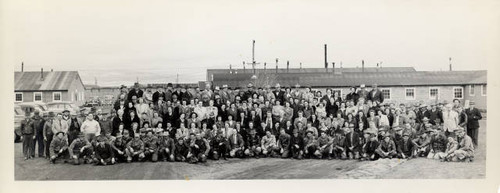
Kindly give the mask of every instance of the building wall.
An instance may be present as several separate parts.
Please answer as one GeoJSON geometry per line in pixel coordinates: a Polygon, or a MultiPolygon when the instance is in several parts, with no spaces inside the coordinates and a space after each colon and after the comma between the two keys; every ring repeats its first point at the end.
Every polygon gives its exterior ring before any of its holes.
{"type": "MultiPolygon", "coordinates": [[[[429,104],[437,102],[451,102],[455,99],[454,94],[454,88],[463,88],[463,96],[460,100],[463,105],[466,100],[470,100],[475,101],[476,107],[480,109],[487,109],[486,100],[487,102],[486,96],[483,96],[481,92],[481,85],[475,85],[475,91],[474,96],[470,96],[469,89],[470,88],[467,84],[466,86],[419,86],[397,87],[384,87],[380,86],[379,89],[389,89],[391,94],[391,99],[384,99],[384,102],[400,104],[401,103],[407,104],[420,103],[424,103],[429,104]],[[429,95],[430,88],[438,88],[439,92],[438,99],[431,99],[429,95]],[[406,98],[406,88],[415,88],[415,98],[413,99],[406,98]]],[[[329,88],[341,90],[342,97],[349,93],[349,87],[329,87],[329,88]]],[[[327,88],[313,88],[313,90],[318,90],[325,94],[327,88]]],[[[367,89],[369,92],[371,89],[369,86],[367,89]]]]}
{"type": "Polygon", "coordinates": [[[474,89],[474,93],[470,93],[471,88],[470,85],[467,85],[466,87],[465,85],[464,100],[474,101],[475,103],[476,108],[481,109],[486,109],[487,107],[487,93],[484,94],[486,95],[483,95],[482,90],[482,86],[486,87],[488,85],[474,85],[474,87],[471,87],[474,89]]]}
{"type": "MultiPolygon", "coordinates": [[[[61,94],[61,101],[68,101],[68,92],[66,91],[42,91],[42,101],[40,101],[45,103],[52,102],[53,102],[53,93],[60,92],[61,94]]],[[[23,93],[23,102],[34,102],[34,93],[36,93],[37,92],[30,91],[28,92],[14,92],[17,93],[23,93]]]]}
{"type": "Polygon", "coordinates": [[[79,106],[84,104],[85,102],[85,89],[83,84],[81,81],[79,76],[77,76],[77,77],[72,83],[69,89],[66,97],[67,97],[67,101],[73,102],[74,104],[79,106]]]}

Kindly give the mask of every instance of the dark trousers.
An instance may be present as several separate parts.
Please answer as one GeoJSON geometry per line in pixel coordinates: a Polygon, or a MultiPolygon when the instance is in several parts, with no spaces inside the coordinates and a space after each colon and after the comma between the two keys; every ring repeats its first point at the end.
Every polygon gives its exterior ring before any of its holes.
{"type": "MultiPolygon", "coordinates": [[[[42,134],[37,134],[33,147],[35,148],[36,145],[38,145],[38,157],[43,157],[44,155],[45,148],[43,136],[42,134]]],[[[33,150],[33,158],[35,153],[33,150]]]]}
{"type": "Polygon", "coordinates": [[[478,128],[468,128],[467,131],[467,135],[471,137],[474,144],[475,145],[477,146],[478,144],[478,128]]]}
{"type": "Polygon", "coordinates": [[[33,134],[24,134],[23,137],[23,154],[25,158],[28,158],[34,155],[34,143],[33,134]]]}
{"type": "Polygon", "coordinates": [[[51,133],[50,135],[48,134],[46,135],[47,139],[48,140],[44,141],[44,145],[45,153],[46,158],[49,158],[50,156],[50,144],[53,138],[53,136],[51,133]]]}

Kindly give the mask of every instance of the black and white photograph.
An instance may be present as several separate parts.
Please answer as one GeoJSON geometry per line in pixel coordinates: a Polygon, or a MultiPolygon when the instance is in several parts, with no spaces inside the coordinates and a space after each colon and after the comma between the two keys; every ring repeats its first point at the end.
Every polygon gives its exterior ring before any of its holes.
{"type": "Polygon", "coordinates": [[[192,181],[203,180],[309,180],[411,179],[416,180],[463,179],[486,180],[488,175],[489,157],[496,147],[486,145],[498,138],[493,136],[494,126],[486,123],[495,119],[492,111],[498,111],[498,106],[492,106],[494,88],[498,89],[498,79],[492,70],[500,61],[500,3],[494,0],[352,1],[294,0],[258,1],[232,1],[224,0],[148,1],[126,0],[120,1],[2,0],[0,4],[0,29],[2,72],[7,75],[4,92],[9,126],[3,128],[11,162],[14,182],[39,181],[107,181],[138,180],[192,181]]]}

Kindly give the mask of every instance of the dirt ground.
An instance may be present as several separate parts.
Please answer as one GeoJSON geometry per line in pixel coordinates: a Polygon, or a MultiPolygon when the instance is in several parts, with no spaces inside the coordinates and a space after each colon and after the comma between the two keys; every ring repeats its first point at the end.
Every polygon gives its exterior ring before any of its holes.
{"type": "Polygon", "coordinates": [[[214,161],[209,161],[204,164],[174,163],[169,162],[120,164],[109,166],[80,165],[76,166],[69,164],[50,164],[47,160],[40,158],[24,161],[22,154],[21,143],[15,144],[15,180],[142,180],[165,179],[190,180],[205,179],[337,179],[448,179],[476,179],[485,177],[485,162],[486,156],[485,139],[486,121],[481,121],[479,145],[476,149],[476,157],[473,163],[447,163],[420,158],[410,160],[388,159],[373,161],[336,160],[296,160],[273,158],[249,159],[234,159],[214,161]]]}

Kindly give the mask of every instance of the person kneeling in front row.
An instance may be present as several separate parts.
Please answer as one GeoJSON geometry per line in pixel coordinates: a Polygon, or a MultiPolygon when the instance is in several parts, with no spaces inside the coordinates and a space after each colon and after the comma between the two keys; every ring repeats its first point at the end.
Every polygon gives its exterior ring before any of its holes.
{"type": "Polygon", "coordinates": [[[94,149],[95,150],[94,159],[94,164],[97,165],[105,165],[103,166],[110,164],[112,165],[116,163],[114,151],[110,144],[105,142],[107,141],[105,137],[103,136],[98,136],[97,139],[97,144],[94,149]]]}
{"type": "Polygon", "coordinates": [[[55,135],[56,137],[51,141],[49,149],[50,155],[50,162],[54,164],[56,163],[56,160],[60,158],[65,159],[68,155],[68,143],[64,135],[64,132],[59,132],[55,135]]]}
{"type": "Polygon", "coordinates": [[[129,162],[129,163],[135,160],[138,161],[143,161],[145,157],[144,152],[144,142],[140,139],[140,135],[136,134],[133,139],[129,142],[128,142],[126,150],[127,158],[127,162],[129,162]]]}
{"type": "Polygon", "coordinates": [[[72,160],[75,165],[79,165],[80,163],[80,159],[83,159],[84,163],[91,163],[92,161],[91,157],[92,157],[93,152],[91,143],[89,142],[83,133],[79,133],[77,139],[73,140],[73,141],[69,147],[69,153],[72,160]]]}

